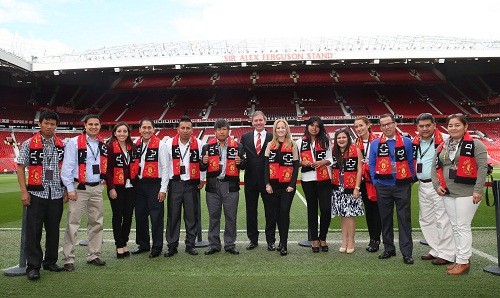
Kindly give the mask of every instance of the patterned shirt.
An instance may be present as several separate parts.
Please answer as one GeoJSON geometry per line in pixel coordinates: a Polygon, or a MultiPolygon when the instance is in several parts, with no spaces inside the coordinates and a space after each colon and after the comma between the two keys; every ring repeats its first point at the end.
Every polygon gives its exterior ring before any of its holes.
{"type": "MultiPolygon", "coordinates": [[[[42,184],[44,188],[44,191],[29,191],[30,194],[44,199],[60,199],[63,195],[65,189],[62,185],[60,177],[60,173],[58,151],[55,145],[53,137],[48,140],[42,136],[44,158],[42,163],[43,169],[42,180],[42,184]],[[53,180],[49,181],[45,179],[45,169],[50,169],[54,170],[53,175],[53,180]],[[49,189],[50,191],[51,197],[49,198],[49,189]]],[[[17,162],[18,164],[23,165],[27,168],[29,167],[29,147],[31,138],[23,142],[17,162]]]]}

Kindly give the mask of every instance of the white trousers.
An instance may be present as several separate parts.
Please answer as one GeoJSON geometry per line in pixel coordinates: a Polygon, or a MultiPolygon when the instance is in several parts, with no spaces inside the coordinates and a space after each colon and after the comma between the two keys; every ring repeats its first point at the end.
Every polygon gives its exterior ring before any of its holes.
{"type": "Polygon", "coordinates": [[[444,199],[445,209],[451,221],[455,243],[455,247],[456,263],[461,264],[467,264],[472,254],[472,240],[471,223],[479,204],[474,204],[471,196],[454,198],[445,196],[444,199]]]}
{"type": "Polygon", "coordinates": [[[419,222],[421,230],[425,239],[428,243],[430,248],[429,254],[446,260],[453,263],[455,259],[455,246],[450,218],[446,212],[443,197],[439,196],[433,187],[432,182],[426,183],[420,181],[418,190],[419,202],[419,222]]]}

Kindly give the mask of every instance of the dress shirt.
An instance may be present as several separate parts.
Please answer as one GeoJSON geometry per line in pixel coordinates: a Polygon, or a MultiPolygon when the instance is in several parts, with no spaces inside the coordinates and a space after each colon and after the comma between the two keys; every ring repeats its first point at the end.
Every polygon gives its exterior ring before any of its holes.
{"type": "MultiPolygon", "coordinates": [[[[161,179],[161,183],[160,192],[167,192],[169,180],[168,167],[168,156],[166,148],[166,145],[161,139],[159,143],[158,156],[158,168],[159,166],[158,172],[161,179]]],[[[149,139],[148,142],[143,142],[142,145],[141,152],[143,153],[140,158],[139,166],[141,170],[138,174],[138,178],[142,180],[143,169],[144,169],[146,153],[147,147],[149,143],[149,139]]]]}
{"type": "MultiPolygon", "coordinates": [[[[74,180],[78,180],[79,171],[78,160],[78,136],[70,139],[65,147],[65,154],[61,174],[61,180],[69,192],[75,191],[73,184],[74,180]]],[[[86,134],[87,149],[86,166],[86,183],[93,183],[102,181],[100,174],[93,174],[93,165],[100,165],[100,157],[99,142],[97,138],[93,140],[86,134]]]]}

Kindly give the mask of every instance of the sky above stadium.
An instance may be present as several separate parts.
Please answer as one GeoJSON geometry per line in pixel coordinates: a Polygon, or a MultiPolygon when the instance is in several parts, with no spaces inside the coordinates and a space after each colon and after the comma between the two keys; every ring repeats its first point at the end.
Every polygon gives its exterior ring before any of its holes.
{"type": "Polygon", "coordinates": [[[418,1],[384,0],[375,1],[357,0],[342,1],[328,0],[309,0],[305,1],[285,0],[151,0],[129,1],[79,0],[0,0],[0,47],[19,55],[25,51],[40,56],[126,45],[180,41],[298,37],[369,36],[402,35],[420,35],[458,37],[491,40],[500,40],[497,21],[500,14],[500,0],[483,0],[475,2],[423,0],[418,1]]]}

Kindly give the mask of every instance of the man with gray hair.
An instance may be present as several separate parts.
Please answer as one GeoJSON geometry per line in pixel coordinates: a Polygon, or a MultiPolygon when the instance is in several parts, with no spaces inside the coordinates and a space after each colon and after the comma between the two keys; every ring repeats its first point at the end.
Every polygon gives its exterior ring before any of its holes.
{"type": "Polygon", "coordinates": [[[272,201],[269,194],[265,191],[264,176],[264,167],[265,159],[264,152],[268,142],[272,140],[272,134],[265,131],[266,117],[262,111],[256,111],[251,115],[251,120],[254,130],[243,134],[240,141],[243,147],[247,161],[247,165],[244,178],[245,186],[246,213],[247,227],[247,235],[250,241],[247,247],[248,251],[258,246],[258,238],[259,234],[258,227],[258,199],[260,194],[263,201],[266,221],[265,232],[269,251],[275,251],[275,244],[276,216],[272,201]]]}
{"type": "Polygon", "coordinates": [[[221,251],[220,228],[221,210],[223,206],[225,219],[224,238],[224,250],[232,254],[239,254],[239,250],[235,246],[237,231],[236,225],[239,194],[239,179],[240,169],[244,169],[246,164],[243,151],[243,147],[229,135],[230,125],[225,119],[219,119],[214,123],[215,133],[215,137],[203,146],[200,166],[200,170],[207,171],[206,177],[206,198],[209,215],[209,229],[208,233],[209,249],[205,251],[205,255],[210,255],[221,251]]]}

